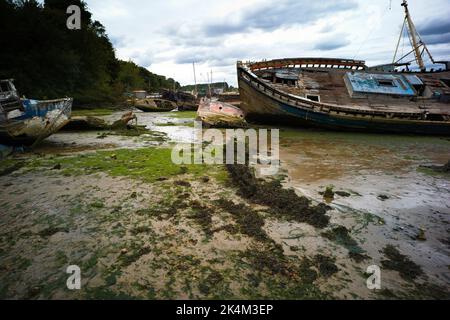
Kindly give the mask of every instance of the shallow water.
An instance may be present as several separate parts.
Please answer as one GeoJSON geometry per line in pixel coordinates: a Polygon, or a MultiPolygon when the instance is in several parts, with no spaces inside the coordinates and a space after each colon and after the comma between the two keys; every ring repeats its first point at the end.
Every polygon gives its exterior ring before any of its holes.
{"type": "Polygon", "coordinates": [[[450,248],[444,244],[450,233],[450,176],[426,174],[419,169],[420,165],[442,165],[450,160],[450,142],[449,138],[391,135],[382,135],[287,129],[281,132],[280,147],[280,156],[282,167],[287,173],[287,185],[293,187],[299,192],[319,202],[326,200],[333,209],[331,213],[333,223],[349,226],[355,232],[360,232],[360,240],[364,242],[362,246],[372,259],[380,255],[380,250],[388,243],[393,243],[414,261],[425,267],[428,273],[446,285],[450,286],[450,248]],[[367,225],[363,230],[348,221],[360,220],[363,225],[366,215],[379,217],[382,225],[378,226],[367,225]],[[349,192],[350,196],[335,195],[334,199],[324,199],[322,193],[327,186],[333,186],[333,190],[349,192]],[[417,236],[420,229],[424,230],[426,241],[418,241],[417,236]]]}

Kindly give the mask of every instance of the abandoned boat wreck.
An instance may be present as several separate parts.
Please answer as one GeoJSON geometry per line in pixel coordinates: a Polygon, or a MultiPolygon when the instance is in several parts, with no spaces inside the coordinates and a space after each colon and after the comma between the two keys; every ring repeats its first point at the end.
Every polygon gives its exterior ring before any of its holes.
{"type": "Polygon", "coordinates": [[[175,102],[163,99],[149,98],[145,98],[147,99],[136,99],[134,102],[134,107],[144,112],[168,112],[178,108],[175,102]]]}
{"type": "Polygon", "coordinates": [[[160,92],[163,99],[171,101],[175,103],[179,111],[197,111],[199,103],[199,99],[197,94],[192,94],[188,92],[178,91],[164,89],[160,92]]]}
{"type": "Polygon", "coordinates": [[[0,80],[0,144],[15,145],[32,145],[41,141],[59,130],[68,123],[70,118],[73,100],[72,98],[67,98],[51,100],[43,100],[21,99],[11,79],[7,80],[0,80]]]}
{"type": "Polygon", "coordinates": [[[246,127],[247,124],[244,118],[244,114],[239,108],[227,103],[207,98],[203,98],[200,102],[197,113],[197,120],[202,121],[202,123],[205,127],[228,128],[239,128],[246,127]]]}
{"type": "Polygon", "coordinates": [[[240,95],[242,101],[241,108],[246,114],[246,119],[265,122],[287,123],[304,126],[317,126],[335,130],[450,135],[450,62],[439,62],[434,60],[425,44],[420,38],[409,15],[407,2],[403,1],[406,14],[404,24],[412,38],[414,59],[419,67],[417,71],[409,71],[410,62],[403,63],[394,56],[394,63],[381,66],[367,67],[364,61],[343,59],[315,58],[304,58],[282,59],[257,62],[237,63],[238,80],[240,95]],[[423,57],[424,53],[428,54],[432,63],[443,65],[439,70],[426,69],[423,57]]]}

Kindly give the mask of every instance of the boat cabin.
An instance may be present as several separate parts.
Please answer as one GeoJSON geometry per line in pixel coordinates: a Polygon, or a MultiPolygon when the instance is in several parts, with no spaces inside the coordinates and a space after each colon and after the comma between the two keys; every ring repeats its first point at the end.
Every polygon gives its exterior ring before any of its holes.
{"type": "Polygon", "coordinates": [[[23,110],[17,90],[14,85],[12,79],[7,79],[3,80],[0,80],[0,113],[5,115],[12,110],[19,109],[23,110]]]}

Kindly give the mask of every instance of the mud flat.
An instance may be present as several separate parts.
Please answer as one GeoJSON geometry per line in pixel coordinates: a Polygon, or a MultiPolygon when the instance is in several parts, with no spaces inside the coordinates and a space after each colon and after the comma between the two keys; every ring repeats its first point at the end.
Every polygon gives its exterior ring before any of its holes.
{"type": "MultiPolygon", "coordinates": [[[[63,132],[54,135],[32,153],[18,154],[0,163],[0,297],[6,299],[74,299],[148,299],[264,299],[380,299],[427,298],[448,299],[450,278],[449,216],[450,180],[446,174],[422,172],[420,165],[442,165],[449,159],[450,141],[437,138],[418,139],[393,136],[389,142],[376,136],[341,135],[318,131],[284,130],[281,135],[282,176],[260,181],[249,167],[213,165],[174,165],[170,158],[172,143],[192,141],[194,114],[189,112],[151,114],[137,112],[138,123],[148,129],[138,134],[111,131],[63,132]],[[82,290],[72,292],[66,288],[66,267],[74,264],[81,267],[82,290]],[[382,270],[382,290],[367,290],[365,273],[368,265],[379,265],[382,270]],[[322,196],[327,186],[333,194],[332,199],[322,196]]],[[[110,124],[120,117],[119,112],[100,116],[110,124]]]]}

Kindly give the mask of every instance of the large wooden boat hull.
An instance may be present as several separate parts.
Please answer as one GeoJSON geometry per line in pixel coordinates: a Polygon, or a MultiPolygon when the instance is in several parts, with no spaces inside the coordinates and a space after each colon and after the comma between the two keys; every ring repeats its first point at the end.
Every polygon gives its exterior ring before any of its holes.
{"type": "Polygon", "coordinates": [[[48,137],[59,130],[68,123],[70,118],[73,100],[72,98],[66,98],[62,99],[42,101],[26,99],[21,101],[23,107],[18,116],[13,117],[0,121],[0,144],[13,145],[31,145],[48,137]]]}
{"type": "Polygon", "coordinates": [[[422,114],[411,115],[414,119],[400,119],[384,112],[367,112],[343,108],[335,108],[313,101],[294,96],[272,87],[238,64],[238,81],[240,94],[242,102],[240,108],[245,112],[247,120],[251,121],[275,124],[285,124],[303,126],[312,126],[335,130],[389,133],[404,133],[419,134],[450,135],[450,121],[431,121],[420,119],[422,114]]]}

